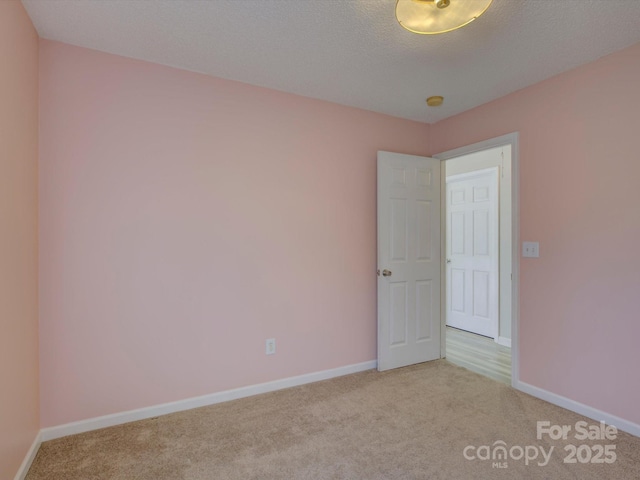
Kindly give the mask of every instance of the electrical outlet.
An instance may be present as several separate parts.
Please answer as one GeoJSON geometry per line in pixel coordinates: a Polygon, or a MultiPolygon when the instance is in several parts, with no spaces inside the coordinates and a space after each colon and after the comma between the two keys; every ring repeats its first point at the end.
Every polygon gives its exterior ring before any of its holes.
{"type": "Polygon", "coordinates": [[[538,258],[539,256],[539,243],[537,242],[523,242],[523,246],[522,255],[523,257],[532,258],[538,258]]]}
{"type": "Polygon", "coordinates": [[[276,340],[273,338],[266,340],[266,350],[265,348],[266,355],[271,355],[276,353],[276,340]]]}

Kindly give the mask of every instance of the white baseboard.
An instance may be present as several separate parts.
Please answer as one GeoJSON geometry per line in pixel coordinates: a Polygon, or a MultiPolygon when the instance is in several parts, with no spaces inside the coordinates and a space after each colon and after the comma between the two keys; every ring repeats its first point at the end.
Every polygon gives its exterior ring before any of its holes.
{"type": "Polygon", "coordinates": [[[511,338],[510,338],[499,336],[496,341],[498,344],[506,347],[511,348],[511,338]]]}
{"type": "Polygon", "coordinates": [[[42,429],[40,433],[42,442],[71,435],[145,419],[223,402],[301,385],[346,375],[376,368],[377,360],[365,362],[283,379],[215,393],[173,402],[98,417],[42,429]]]}
{"type": "Polygon", "coordinates": [[[640,425],[599,410],[554,393],[548,391],[534,386],[521,381],[514,382],[514,388],[558,406],[582,415],[597,421],[603,421],[608,425],[613,425],[619,430],[626,432],[635,436],[640,437],[640,425]]]}
{"type": "Polygon", "coordinates": [[[19,469],[14,478],[14,480],[24,480],[28,472],[42,442],[42,432],[40,431],[36,436],[19,469]]]}

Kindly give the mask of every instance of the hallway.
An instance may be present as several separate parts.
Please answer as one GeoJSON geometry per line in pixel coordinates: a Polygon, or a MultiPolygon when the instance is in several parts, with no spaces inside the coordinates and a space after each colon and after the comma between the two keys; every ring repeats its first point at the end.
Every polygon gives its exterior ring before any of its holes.
{"type": "Polygon", "coordinates": [[[450,362],[499,381],[511,385],[511,349],[494,342],[491,338],[485,337],[451,327],[446,327],[446,359],[450,362]]]}

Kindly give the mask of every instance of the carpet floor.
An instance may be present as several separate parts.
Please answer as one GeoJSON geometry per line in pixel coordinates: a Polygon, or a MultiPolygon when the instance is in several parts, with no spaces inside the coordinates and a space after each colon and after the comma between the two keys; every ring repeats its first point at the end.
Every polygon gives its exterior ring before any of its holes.
{"type": "Polygon", "coordinates": [[[359,479],[529,479],[640,480],[640,438],[619,432],[615,439],[577,439],[583,425],[599,433],[598,423],[520,392],[508,386],[442,360],[381,373],[373,370],[325,381],[44,442],[25,480],[189,480],[282,479],[290,480],[359,479]],[[537,436],[537,421],[571,428],[566,439],[551,440],[547,434],[537,436]]]}

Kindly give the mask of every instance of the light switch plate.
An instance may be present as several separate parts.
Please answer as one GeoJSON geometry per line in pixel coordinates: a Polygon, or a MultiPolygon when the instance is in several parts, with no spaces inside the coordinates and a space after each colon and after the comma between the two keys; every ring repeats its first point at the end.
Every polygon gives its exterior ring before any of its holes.
{"type": "Polygon", "coordinates": [[[522,256],[528,258],[539,258],[539,242],[523,242],[522,249],[522,256]]]}

